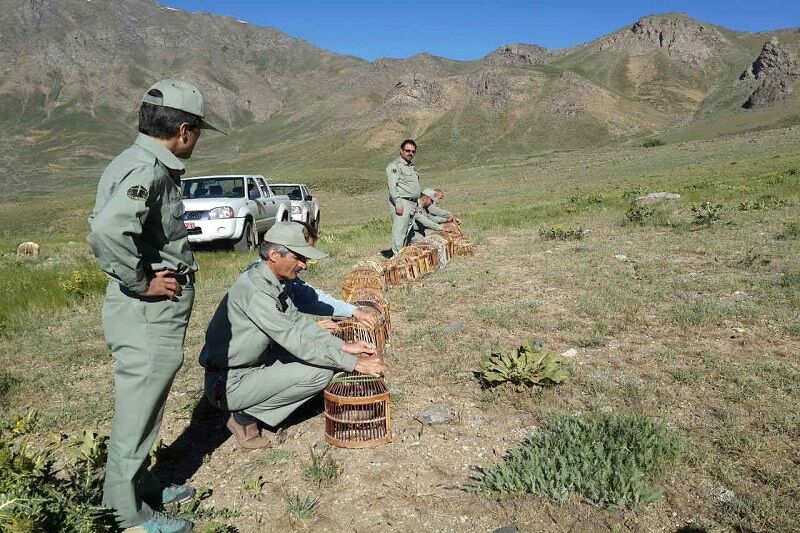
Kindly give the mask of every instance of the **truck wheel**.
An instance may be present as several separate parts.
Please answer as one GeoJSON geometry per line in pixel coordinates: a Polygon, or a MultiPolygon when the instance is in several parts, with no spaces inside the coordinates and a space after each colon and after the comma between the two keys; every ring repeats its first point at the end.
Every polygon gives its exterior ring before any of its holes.
{"type": "Polygon", "coordinates": [[[239,251],[248,251],[253,249],[254,245],[254,240],[251,221],[246,220],[244,226],[242,234],[239,240],[234,243],[234,250],[239,251]]]}
{"type": "Polygon", "coordinates": [[[282,217],[282,222],[287,222],[289,220],[289,216],[288,212],[285,212],[282,217]]]}
{"type": "Polygon", "coordinates": [[[314,221],[312,226],[315,232],[319,233],[320,221],[320,213],[318,213],[316,218],[314,221]]]}

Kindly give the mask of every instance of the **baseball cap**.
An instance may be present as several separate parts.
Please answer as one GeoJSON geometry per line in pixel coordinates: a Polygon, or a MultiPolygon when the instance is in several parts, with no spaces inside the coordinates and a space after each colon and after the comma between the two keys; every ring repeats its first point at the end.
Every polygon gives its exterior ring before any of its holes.
{"type": "Polygon", "coordinates": [[[306,227],[298,223],[286,221],[287,222],[277,222],[265,233],[264,240],[271,243],[283,245],[290,250],[309,259],[315,260],[325,258],[328,254],[308,244],[311,238],[309,231],[306,227]]]}
{"type": "Polygon", "coordinates": [[[432,199],[436,198],[435,197],[435,191],[434,189],[426,188],[428,189],[424,189],[421,194],[429,197],[432,199]]]}
{"type": "Polygon", "coordinates": [[[227,135],[226,132],[209,123],[204,117],[204,100],[198,89],[192,84],[186,81],[166,79],[167,80],[160,80],[150,87],[143,97],[142,102],[154,105],[168,107],[180,110],[200,117],[202,121],[202,128],[215,130],[227,135]],[[155,88],[162,93],[162,97],[157,97],[146,94],[155,88]]]}

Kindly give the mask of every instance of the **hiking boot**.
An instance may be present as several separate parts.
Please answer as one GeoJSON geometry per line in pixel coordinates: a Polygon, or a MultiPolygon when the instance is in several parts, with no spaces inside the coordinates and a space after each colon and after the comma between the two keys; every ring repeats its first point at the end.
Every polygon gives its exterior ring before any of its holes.
{"type": "Polygon", "coordinates": [[[153,516],[148,520],[138,525],[123,530],[123,533],[188,533],[192,531],[194,523],[189,521],[180,519],[173,519],[159,512],[154,512],[153,516]]]}
{"type": "Polygon", "coordinates": [[[182,504],[191,500],[194,496],[196,492],[194,488],[187,484],[188,485],[171,485],[162,489],[162,496],[161,500],[163,505],[171,504],[173,503],[182,504]]]}
{"type": "Polygon", "coordinates": [[[238,448],[245,450],[261,449],[271,447],[273,442],[271,438],[262,434],[256,422],[246,425],[239,424],[235,419],[232,413],[226,424],[228,428],[232,433],[236,440],[238,448]]]}

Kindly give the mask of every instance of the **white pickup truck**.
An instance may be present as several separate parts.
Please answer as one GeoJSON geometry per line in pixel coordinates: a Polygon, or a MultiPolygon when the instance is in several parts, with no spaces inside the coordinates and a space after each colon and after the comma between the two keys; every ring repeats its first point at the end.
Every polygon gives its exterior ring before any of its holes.
{"type": "Polygon", "coordinates": [[[215,241],[226,241],[232,243],[235,250],[246,250],[251,249],[260,242],[263,235],[276,221],[289,220],[291,215],[291,202],[287,195],[276,195],[270,188],[265,178],[259,175],[220,175],[184,178],[181,182],[183,203],[185,207],[184,220],[190,243],[207,243],[215,241]]]}
{"type": "Polygon", "coordinates": [[[280,184],[272,184],[270,187],[274,193],[288,196],[291,202],[291,219],[304,222],[310,225],[317,230],[319,229],[320,213],[320,206],[310,193],[306,185],[297,183],[293,184],[282,183],[280,184]]]}

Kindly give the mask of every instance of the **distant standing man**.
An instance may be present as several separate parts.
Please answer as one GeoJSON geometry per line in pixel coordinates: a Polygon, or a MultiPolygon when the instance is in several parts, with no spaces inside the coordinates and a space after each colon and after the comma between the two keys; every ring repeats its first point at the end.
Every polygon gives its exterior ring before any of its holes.
{"type": "Polygon", "coordinates": [[[400,145],[400,155],[388,164],[386,171],[388,181],[389,201],[393,213],[392,234],[392,251],[395,256],[407,244],[420,194],[419,176],[413,166],[412,161],[417,149],[417,143],[411,139],[406,139],[400,145]]]}
{"type": "Polygon", "coordinates": [[[147,469],[149,452],[158,434],[168,393],[174,378],[183,362],[184,340],[194,298],[194,274],[198,268],[189,244],[183,220],[184,207],[181,198],[180,177],[186,170],[181,160],[190,158],[203,129],[217,129],[206,122],[203,98],[195,86],[184,81],[162,80],[153,85],[144,96],[139,109],[139,134],[134,144],[119,155],[106,167],[99,181],[95,207],[89,218],[91,230],[87,239],[100,265],[110,278],[103,309],[103,326],[107,344],[115,360],[115,410],[109,446],[104,489],[104,505],[115,510],[119,524],[124,530],[154,533],[179,533],[191,531],[193,524],[185,520],[173,519],[158,511],[166,503],[188,501],[194,494],[194,489],[187,486],[163,487],[147,469]]]}

